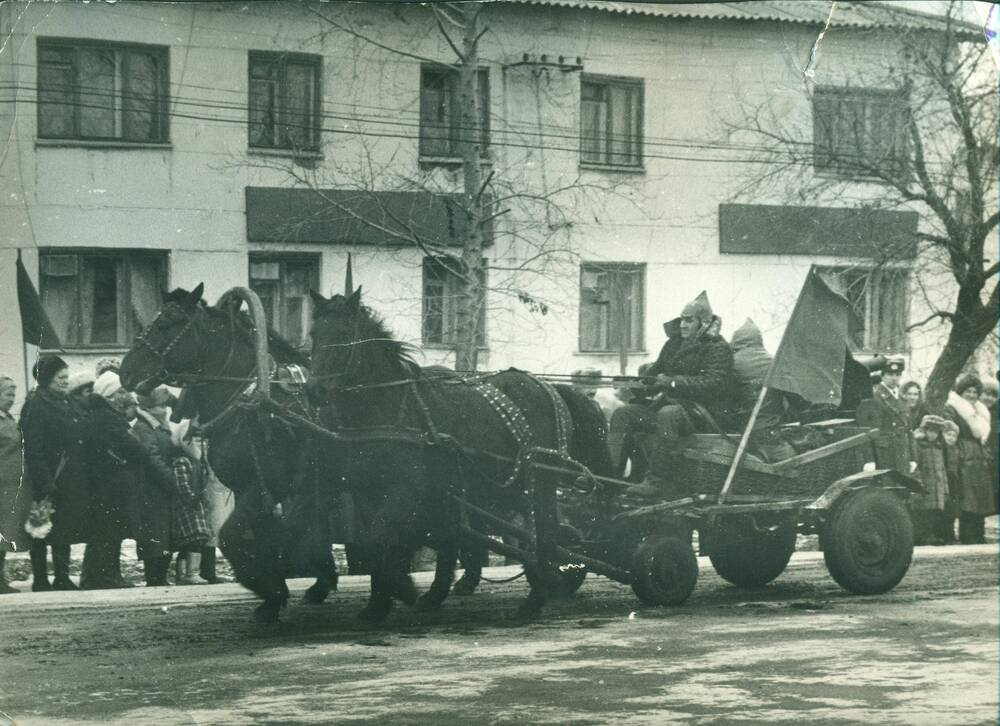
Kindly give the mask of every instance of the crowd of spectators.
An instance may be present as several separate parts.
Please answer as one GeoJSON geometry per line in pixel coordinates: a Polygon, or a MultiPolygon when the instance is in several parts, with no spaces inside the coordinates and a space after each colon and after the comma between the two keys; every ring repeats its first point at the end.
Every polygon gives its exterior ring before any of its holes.
{"type": "Polygon", "coordinates": [[[17,423],[10,413],[16,394],[16,385],[11,378],[0,377],[0,574],[0,593],[18,592],[7,580],[4,564],[7,552],[29,550],[33,591],[119,588],[133,585],[121,574],[122,541],[135,539],[147,586],[167,585],[170,566],[176,554],[175,585],[191,585],[225,581],[216,572],[217,533],[232,506],[208,466],[201,438],[189,420],[176,424],[170,421],[171,392],[162,386],[134,395],[122,387],[115,360],[101,360],[94,373],[68,374],[67,364],[57,356],[40,357],[32,371],[38,386],[27,395],[17,423]],[[79,584],[70,577],[70,546],[85,543],[79,584]]]}

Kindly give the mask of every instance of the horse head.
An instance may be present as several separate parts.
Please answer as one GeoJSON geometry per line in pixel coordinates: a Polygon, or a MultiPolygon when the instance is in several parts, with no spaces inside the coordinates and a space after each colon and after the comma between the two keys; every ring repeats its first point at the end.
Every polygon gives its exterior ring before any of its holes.
{"type": "Polygon", "coordinates": [[[328,299],[313,291],[312,361],[313,391],[323,390],[331,392],[342,386],[364,385],[408,378],[416,374],[418,368],[409,355],[410,346],[394,339],[379,316],[361,302],[361,286],[348,295],[335,295],[328,299]]]}
{"type": "Polygon", "coordinates": [[[203,316],[205,304],[202,299],[204,285],[200,284],[190,292],[180,287],[164,295],[164,305],[154,320],[135,340],[122,362],[119,372],[122,384],[125,388],[133,390],[143,384],[155,385],[166,381],[171,375],[197,371],[201,361],[203,345],[199,323],[203,316]]]}

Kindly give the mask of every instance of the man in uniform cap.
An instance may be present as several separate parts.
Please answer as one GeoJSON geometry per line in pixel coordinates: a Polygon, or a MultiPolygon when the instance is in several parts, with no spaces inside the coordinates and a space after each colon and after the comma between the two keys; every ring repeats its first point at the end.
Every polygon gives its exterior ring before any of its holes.
{"type": "Polygon", "coordinates": [[[648,379],[645,393],[651,400],[632,403],[615,411],[610,421],[608,443],[613,462],[619,475],[624,471],[626,459],[632,459],[634,470],[636,461],[633,455],[641,443],[648,468],[645,480],[629,489],[629,493],[641,497],[669,496],[663,476],[676,452],[678,438],[693,432],[694,428],[688,409],[692,403],[702,404],[717,420],[726,417],[733,370],[733,354],[727,342],[718,335],[719,318],[713,314],[706,292],[702,292],[682,309],[681,316],[665,323],[663,327],[668,338],[655,362],[640,367],[639,373],[648,379]],[[640,433],[650,434],[640,441],[640,433]]]}
{"type": "Polygon", "coordinates": [[[909,414],[905,401],[901,398],[899,386],[905,367],[904,359],[895,355],[887,358],[881,380],[873,389],[873,399],[858,405],[857,418],[859,425],[877,427],[880,431],[875,441],[877,465],[881,468],[892,468],[904,474],[910,475],[912,454],[910,443],[909,414]]]}

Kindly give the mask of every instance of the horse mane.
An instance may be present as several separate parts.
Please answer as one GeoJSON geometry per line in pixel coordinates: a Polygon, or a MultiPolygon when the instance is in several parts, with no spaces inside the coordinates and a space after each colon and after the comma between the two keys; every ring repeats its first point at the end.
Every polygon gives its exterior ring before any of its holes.
{"type": "MultiPolygon", "coordinates": [[[[310,368],[310,357],[300,351],[270,326],[267,326],[268,349],[276,361],[283,364],[294,364],[310,368]]],[[[236,317],[238,329],[252,341],[254,333],[254,329],[251,317],[247,312],[241,310],[236,317]]],[[[163,295],[163,303],[179,302],[190,294],[188,290],[178,287],[163,295]]],[[[217,307],[208,305],[204,300],[200,300],[199,304],[208,313],[217,317],[224,315],[225,311],[217,307]]]]}
{"type": "Polygon", "coordinates": [[[364,326],[359,328],[360,340],[369,339],[392,359],[409,377],[414,378],[420,377],[421,369],[412,356],[417,350],[415,346],[404,341],[396,340],[380,315],[368,306],[363,304],[359,306],[358,314],[364,326]]]}

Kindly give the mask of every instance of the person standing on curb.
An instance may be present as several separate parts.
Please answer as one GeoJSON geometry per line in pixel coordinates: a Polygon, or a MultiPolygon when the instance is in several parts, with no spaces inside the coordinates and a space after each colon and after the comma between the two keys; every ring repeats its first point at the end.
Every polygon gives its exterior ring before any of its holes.
{"type": "Polygon", "coordinates": [[[24,440],[25,471],[31,484],[33,507],[42,519],[51,511],[51,529],[44,525],[38,529],[39,535],[49,530],[43,539],[35,538],[30,547],[33,577],[32,591],[79,589],[69,576],[70,545],[86,541],[89,508],[84,442],[87,435],[87,422],[84,413],[69,396],[67,363],[57,356],[46,356],[39,359],[32,370],[38,385],[22,409],[20,424],[24,440]],[[52,547],[54,578],[49,584],[46,561],[47,545],[52,547]]]}
{"type": "Polygon", "coordinates": [[[27,485],[22,483],[23,460],[21,435],[16,422],[10,412],[16,397],[16,385],[12,378],[0,375],[0,538],[0,594],[12,594],[20,591],[10,586],[5,574],[5,560],[7,552],[29,549],[30,538],[25,531],[24,526],[31,500],[27,485]]]}

